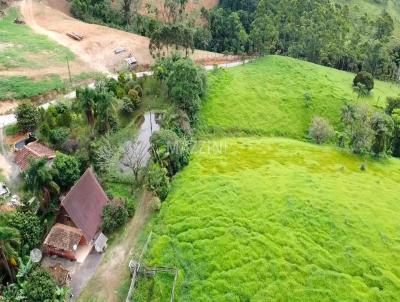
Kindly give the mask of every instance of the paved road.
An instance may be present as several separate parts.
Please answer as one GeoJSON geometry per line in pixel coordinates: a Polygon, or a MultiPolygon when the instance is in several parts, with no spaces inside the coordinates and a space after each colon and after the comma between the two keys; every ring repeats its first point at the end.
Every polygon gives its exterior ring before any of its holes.
{"type": "MultiPolygon", "coordinates": [[[[16,119],[15,114],[8,114],[6,115],[0,115],[0,128],[2,128],[11,124],[15,124],[16,123],[16,119]]],[[[221,68],[229,68],[236,67],[244,64],[242,63],[244,62],[240,61],[239,62],[235,62],[223,64],[221,64],[217,65],[221,68]]],[[[70,100],[75,98],[76,96],[76,91],[73,91],[63,96],[63,100],[64,99],[70,100]]],[[[53,100],[39,106],[39,107],[47,109],[50,105],[55,103],[59,101],[61,98],[60,98],[53,100]]],[[[149,76],[153,74],[154,73],[150,71],[147,71],[143,72],[139,72],[135,74],[139,78],[145,76],[149,76]]],[[[215,67],[212,65],[208,65],[203,67],[208,71],[213,69],[215,67]]],[[[94,89],[95,83],[92,83],[87,86],[94,89]]],[[[110,77],[115,79],[119,76],[114,74],[109,76],[110,77]]]]}

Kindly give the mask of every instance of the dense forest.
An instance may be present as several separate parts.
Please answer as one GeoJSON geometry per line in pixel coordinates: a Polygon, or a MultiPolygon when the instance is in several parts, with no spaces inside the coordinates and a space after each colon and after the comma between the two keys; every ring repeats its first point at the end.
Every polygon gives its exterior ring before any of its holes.
{"type": "Polygon", "coordinates": [[[75,16],[84,20],[106,24],[151,37],[153,54],[157,56],[158,50],[172,46],[182,47],[187,50],[196,48],[223,53],[250,55],[281,54],[348,71],[356,72],[363,70],[370,72],[375,77],[388,80],[397,80],[400,63],[400,45],[393,36],[394,22],[390,14],[384,10],[376,17],[371,17],[365,14],[357,17],[350,10],[349,6],[335,3],[329,0],[308,0],[304,1],[288,0],[221,0],[219,6],[210,10],[202,9],[201,13],[202,23],[185,13],[187,1],[165,0],[163,4],[165,13],[162,18],[157,10],[149,7],[147,16],[139,15],[138,1],[124,0],[121,9],[114,8],[108,0],[73,0],[71,10],[75,16]]]}

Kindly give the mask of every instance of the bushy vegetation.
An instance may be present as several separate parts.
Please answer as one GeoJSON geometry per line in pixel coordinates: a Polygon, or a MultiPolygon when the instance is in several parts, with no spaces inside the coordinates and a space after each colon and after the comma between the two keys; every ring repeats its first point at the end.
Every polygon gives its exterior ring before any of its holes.
{"type": "MultiPolygon", "coordinates": [[[[365,160],[358,157],[331,147],[323,147],[285,139],[248,138],[207,141],[194,155],[190,165],[175,178],[170,193],[153,225],[153,239],[144,261],[149,265],[177,267],[181,270],[176,295],[178,299],[184,301],[204,301],[211,298],[216,301],[265,301],[265,297],[273,297],[273,300],[320,301],[326,299],[376,301],[397,299],[399,283],[396,274],[397,249],[395,244],[399,222],[396,218],[400,203],[397,187],[400,177],[398,160],[374,161],[369,159],[365,172],[360,169],[365,160]]],[[[135,294],[135,301],[155,301],[169,299],[172,280],[158,277],[154,279],[140,279],[142,289],[149,282],[154,282],[153,290],[144,290],[135,294]]]]}
{"type": "Polygon", "coordinates": [[[129,214],[122,201],[116,200],[106,205],[103,210],[103,219],[102,228],[105,233],[109,234],[116,230],[120,227],[126,224],[129,214]]]}
{"type": "Polygon", "coordinates": [[[21,237],[21,241],[20,243],[22,254],[26,255],[34,248],[40,246],[44,234],[44,230],[40,220],[36,215],[36,214],[30,211],[16,211],[7,216],[7,225],[18,230],[21,237]]]}
{"type": "Polygon", "coordinates": [[[59,185],[62,190],[67,190],[72,187],[75,183],[80,177],[81,173],[80,168],[80,164],[77,158],[73,156],[66,155],[58,152],[52,166],[52,170],[54,181],[59,185]]]}
{"type": "Polygon", "coordinates": [[[39,122],[39,112],[37,108],[33,104],[27,103],[22,103],[17,107],[15,115],[17,120],[17,126],[21,132],[30,132],[35,131],[37,127],[39,122]]]}

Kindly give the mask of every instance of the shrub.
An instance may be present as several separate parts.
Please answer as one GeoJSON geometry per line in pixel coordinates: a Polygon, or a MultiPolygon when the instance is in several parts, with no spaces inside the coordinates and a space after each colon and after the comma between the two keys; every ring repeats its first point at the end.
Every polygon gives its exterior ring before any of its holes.
{"type": "Polygon", "coordinates": [[[38,109],[33,105],[29,103],[23,103],[17,106],[16,113],[17,125],[21,132],[22,131],[27,132],[31,132],[35,130],[36,129],[39,122],[40,115],[38,109]]]}
{"type": "Polygon", "coordinates": [[[311,93],[309,92],[305,92],[304,95],[304,103],[306,108],[310,108],[312,106],[313,102],[313,97],[311,93]]]}
{"type": "Polygon", "coordinates": [[[134,200],[131,198],[127,198],[124,203],[124,205],[128,213],[129,218],[130,217],[133,217],[135,213],[135,207],[134,200]]]}
{"type": "Polygon", "coordinates": [[[44,122],[40,125],[39,129],[39,133],[43,139],[47,139],[49,137],[50,133],[50,129],[49,125],[45,122],[44,122]]]}
{"type": "Polygon", "coordinates": [[[161,201],[159,197],[156,196],[154,197],[150,200],[150,209],[154,212],[159,211],[161,208],[161,201]]]}
{"type": "Polygon", "coordinates": [[[108,169],[110,164],[110,160],[112,157],[114,152],[112,147],[107,137],[103,137],[98,140],[90,144],[90,160],[92,163],[96,171],[102,173],[106,172],[108,169]]]}
{"type": "Polygon", "coordinates": [[[391,143],[394,132],[394,123],[391,117],[385,113],[379,112],[375,112],[372,117],[371,122],[371,127],[374,132],[374,136],[373,143],[371,149],[374,155],[377,156],[385,155],[391,148],[391,143]]]}
{"type": "Polygon", "coordinates": [[[169,179],[167,175],[167,169],[163,168],[157,164],[153,164],[149,169],[147,175],[147,183],[146,185],[147,189],[155,193],[161,200],[165,200],[169,192],[170,188],[170,184],[169,179]]]}
{"type": "Polygon", "coordinates": [[[77,139],[69,138],[66,142],[62,144],[61,149],[63,151],[69,154],[71,154],[77,151],[78,150],[80,145],[77,139]]]}
{"type": "Polygon", "coordinates": [[[321,117],[314,117],[312,121],[311,125],[309,129],[309,134],[317,144],[321,144],[331,139],[334,135],[334,130],[327,120],[321,117]]]}
{"type": "Polygon", "coordinates": [[[400,109],[395,109],[394,111],[393,109],[392,117],[394,124],[394,132],[392,144],[392,155],[396,157],[400,157],[400,109]]]}
{"type": "Polygon", "coordinates": [[[190,155],[189,144],[185,138],[179,138],[176,133],[170,130],[164,130],[164,129],[154,133],[151,137],[151,149],[153,153],[154,158],[161,164],[165,165],[167,167],[169,175],[172,176],[182,169],[182,168],[188,164],[190,155]]]}
{"type": "Polygon", "coordinates": [[[66,142],[68,138],[70,133],[68,129],[64,128],[56,128],[49,131],[49,140],[51,144],[57,148],[61,148],[59,147],[66,142]]]}
{"type": "Polygon", "coordinates": [[[364,71],[360,71],[355,77],[353,81],[353,86],[356,87],[360,87],[360,84],[363,85],[368,93],[374,88],[374,81],[373,76],[369,73],[364,71]]]}
{"type": "Polygon", "coordinates": [[[124,114],[129,115],[130,115],[139,107],[139,103],[138,99],[136,100],[129,97],[124,97],[123,100],[123,102],[121,110],[124,114]]]}
{"type": "Polygon", "coordinates": [[[123,202],[119,200],[114,200],[114,201],[106,205],[103,210],[103,221],[102,228],[105,233],[109,234],[111,233],[120,227],[126,224],[129,215],[127,210],[124,206],[123,202]]]}
{"type": "Polygon", "coordinates": [[[55,301],[57,296],[56,289],[57,291],[57,286],[55,282],[49,272],[48,272],[42,268],[38,267],[29,274],[27,278],[24,291],[27,299],[27,301],[34,302],[38,302],[55,301]]]}
{"type": "Polygon", "coordinates": [[[349,143],[354,153],[358,154],[368,152],[371,150],[371,146],[373,142],[374,135],[374,131],[371,127],[371,121],[372,113],[371,109],[368,105],[364,104],[359,104],[357,105],[345,105],[342,109],[342,116],[341,118],[345,126],[346,133],[349,139],[349,143]]]}
{"type": "Polygon", "coordinates": [[[67,155],[57,152],[56,158],[52,166],[52,172],[54,181],[59,185],[61,189],[65,190],[70,188],[80,177],[80,164],[78,160],[73,156],[67,155]]]}
{"type": "Polygon", "coordinates": [[[34,248],[40,246],[43,234],[43,230],[40,219],[36,215],[36,214],[30,211],[16,211],[11,213],[9,217],[8,224],[11,227],[13,227],[19,231],[21,235],[21,245],[24,249],[29,251],[34,248]]]}
{"type": "Polygon", "coordinates": [[[387,104],[385,110],[386,113],[390,115],[392,115],[393,111],[397,109],[400,109],[400,97],[390,97],[388,98],[387,99],[387,104]]]}

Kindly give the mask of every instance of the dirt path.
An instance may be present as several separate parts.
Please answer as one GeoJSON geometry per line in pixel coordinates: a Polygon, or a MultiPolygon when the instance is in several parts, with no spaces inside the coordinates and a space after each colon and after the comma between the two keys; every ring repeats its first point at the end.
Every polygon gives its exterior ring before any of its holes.
{"type": "Polygon", "coordinates": [[[0,173],[4,176],[5,176],[8,181],[12,180],[15,177],[16,173],[16,167],[13,167],[13,166],[8,157],[8,154],[5,148],[3,138],[3,128],[0,127],[0,173]]]}
{"type": "Polygon", "coordinates": [[[145,192],[142,197],[137,208],[134,216],[127,225],[123,235],[118,238],[107,251],[94,276],[90,281],[87,286],[79,297],[78,301],[83,302],[89,301],[89,298],[96,298],[100,301],[114,302],[118,302],[118,290],[121,286],[128,273],[128,265],[131,254],[136,245],[139,236],[150,216],[149,202],[152,197],[151,193],[145,192]]]}

